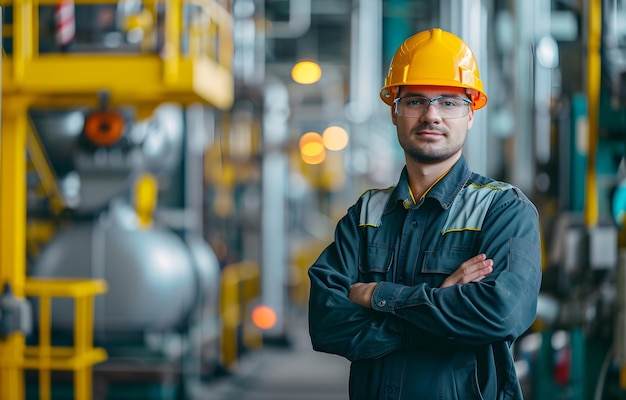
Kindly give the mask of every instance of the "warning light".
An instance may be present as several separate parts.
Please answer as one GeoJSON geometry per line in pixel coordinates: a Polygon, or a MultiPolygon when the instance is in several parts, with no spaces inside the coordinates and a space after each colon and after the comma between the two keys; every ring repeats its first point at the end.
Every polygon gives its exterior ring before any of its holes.
{"type": "Polygon", "coordinates": [[[265,330],[270,329],[276,324],[277,318],[276,314],[273,309],[267,306],[263,305],[258,305],[252,312],[252,321],[255,325],[261,329],[265,330]]]}

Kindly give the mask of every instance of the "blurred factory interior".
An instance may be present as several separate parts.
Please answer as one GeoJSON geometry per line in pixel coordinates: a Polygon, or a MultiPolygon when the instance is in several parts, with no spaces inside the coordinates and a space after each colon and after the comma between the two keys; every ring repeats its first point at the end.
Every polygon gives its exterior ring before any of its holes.
{"type": "Polygon", "coordinates": [[[386,105],[377,97],[392,55],[403,39],[426,28],[440,27],[461,36],[475,51],[490,104],[477,114],[464,151],[472,170],[519,186],[539,208],[543,232],[544,276],[536,323],[513,347],[526,399],[615,400],[626,396],[626,0],[3,0],[1,4],[3,39],[0,156],[0,400],[43,399],[190,399],[198,383],[209,393],[215,378],[237,374],[245,357],[271,347],[290,347],[294,330],[305,317],[308,292],[306,270],[332,238],[335,223],[366,188],[394,185],[404,160],[386,105]]]}

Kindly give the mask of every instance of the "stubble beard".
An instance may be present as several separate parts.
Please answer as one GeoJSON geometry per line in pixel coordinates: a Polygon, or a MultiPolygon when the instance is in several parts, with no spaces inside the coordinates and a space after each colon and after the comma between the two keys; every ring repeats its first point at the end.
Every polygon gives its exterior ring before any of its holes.
{"type": "MultiPolygon", "coordinates": [[[[438,146],[437,143],[430,143],[423,141],[419,142],[408,140],[403,140],[400,136],[399,138],[400,144],[404,151],[406,156],[418,163],[431,164],[440,162],[449,159],[458,153],[462,149],[463,143],[457,144],[450,144],[450,143],[438,146]]],[[[411,132],[410,135],[416,135],[416,132],[411,132]]],[[[448,135],[444,133],[447,139],[448,135]]]]}

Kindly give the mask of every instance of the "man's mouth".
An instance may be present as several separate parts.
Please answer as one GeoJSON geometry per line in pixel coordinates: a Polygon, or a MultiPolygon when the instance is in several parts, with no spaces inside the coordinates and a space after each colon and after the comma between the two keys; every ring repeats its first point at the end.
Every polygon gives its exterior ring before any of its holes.
{"type": "Polygon", "coordinates": [[[419,136],[425,138],[436,138],[443,137],[444,133],[437,130],[430,130],[427,129],[423,130],[417,130],[416,133],[419,136]]]}

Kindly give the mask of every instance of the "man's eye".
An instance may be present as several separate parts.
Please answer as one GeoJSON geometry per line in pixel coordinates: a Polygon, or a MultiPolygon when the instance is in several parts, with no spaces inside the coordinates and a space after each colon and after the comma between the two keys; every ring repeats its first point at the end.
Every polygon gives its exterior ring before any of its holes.
{"type": "Polygon", "coordinates": [[[455,99],[442,99],[438,102],[442,105],[446,107],[457,107],[461,105],[461,103],[459,100],[455,99]]]}
{"type": "Polygon", "coordinates": [[[415,98],[413,99],[408,99],[407,101],[407,105],[412,106],[418,106],[423,105],[425,104],[425,100],[421,99],[417,99],[415,98]]]}

